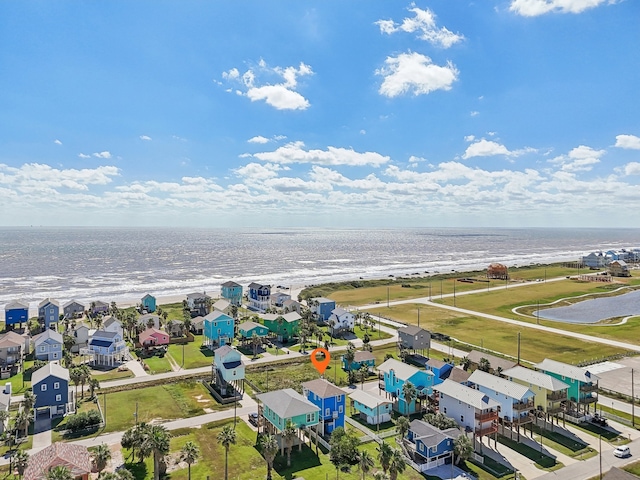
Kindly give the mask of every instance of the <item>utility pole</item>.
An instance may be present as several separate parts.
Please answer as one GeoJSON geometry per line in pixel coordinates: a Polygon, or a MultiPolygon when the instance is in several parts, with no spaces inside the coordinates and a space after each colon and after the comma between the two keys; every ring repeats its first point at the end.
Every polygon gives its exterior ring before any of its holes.
{"type": "Polygon", "coordinates": [[[635,407],[634,394],[634,369],[631,369],[631,403],[632,413],[631,411],[632,417],[632,426],[635,427],[635,410],[634,405],[635,407]]]}
{"type": "Polygon", "coordinates": [[[387,288],[387,307],[389,308],[390,297],[390,293],[389,286],[387,288]]]}
{"type": "Polygon", "coordinates": [[[456,280],[454,277],[453,290],[453,302],[454,308],[456,305],[456,280]]]}
{"type": "Polygon", "coordinates": [[[418,305],[417,316],[417,325],[419,328],[420,324],[420,308],[418,305]]]}
{"type": "Polygon", "coordinates": [[[521,338],[521,334],[519,331],[518,334],[517,339],[518,337],[517,346],[517,364],[520,365],[520,350],[521,338]]]}
{"type": "Polygon", "coordinates": [[[600,480],[602,480],[602,452],[601,435],[599,435],[599,476],[600,480]]]}

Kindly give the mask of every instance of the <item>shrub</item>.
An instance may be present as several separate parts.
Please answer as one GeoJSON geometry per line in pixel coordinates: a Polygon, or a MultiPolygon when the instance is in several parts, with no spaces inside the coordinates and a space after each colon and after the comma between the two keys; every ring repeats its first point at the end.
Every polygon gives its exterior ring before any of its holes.
{"type": "Polygon", "coordinates": [[[91,410],[87,412],[82,412],[68,417],[66,423],[66,427],[69,431],[73,433],[99,425],[102,421],[100,413],[96,410],[91,410]]]}

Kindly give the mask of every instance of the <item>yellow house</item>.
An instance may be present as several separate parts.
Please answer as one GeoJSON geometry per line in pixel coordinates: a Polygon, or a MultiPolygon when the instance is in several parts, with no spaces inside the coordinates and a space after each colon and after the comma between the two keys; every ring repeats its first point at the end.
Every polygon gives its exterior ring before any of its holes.
{"type": "Polygon", "coordinates": [[[519,366],[503,371],[502,375],[509,380],[520,384],[529,388],[535,395],[534,404],[537,411],[545,412],[549,416],[558,414],[563,410],[562,403],[568,399],[568,393],[569,385],[547,374],[519,366]]]}

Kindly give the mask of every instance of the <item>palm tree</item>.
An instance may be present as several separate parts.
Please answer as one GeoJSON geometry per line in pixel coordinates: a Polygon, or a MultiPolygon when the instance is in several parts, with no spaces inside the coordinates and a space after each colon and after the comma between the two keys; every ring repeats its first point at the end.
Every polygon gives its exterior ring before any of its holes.
{"type": "Polygon", "coordinates": [[[403,473],[406,468],[406,462],[402,453],[400,449],[394,448],[390,461],[389,466],[389,472],[390,480],[397,480],[398,474],[403,473]]]}
{"type": "Polygon", "coordinates": [[[102,443],[95,448],[91,454],[92,460],[95,467],[99,474],[105,469],[108,463],[111,458],[111,454],[108,444],[102,443]]]}
{"type": "Polygon", "coordinates": [[[217,440],[225,449],[225,480],[228,480],[228,455],[231,444],[236,444],[236,438],[237,440],[236,432],[231,425],[227,425],[217,434],[217,440]]]}
{"type": "Polygon", "coordinates": [[[31,390],[26,390],[23,396],[23,409],[29,411],[31,411],[34,407],[36,401],[36,397],[31,390]]]}
{"type": "Polygon", "coordinates": [[[267,463],[267,480],[272,480],[272,473],[273,463],[277,454],[279,448],[277,440],[275,436],[267,434],[262,437],[261,442],[262,453],[267,463]]]}
{"type": "Polygon", "coordinates": [[[94,378],[90,378],[89,381],[88,386],[89,388],[90,398],[94,398],[95,396],[95,392],[100,389],[100,384],[98,379],[94,378]]]}
{"type": "Polygon", "coordinates": [[[479,362],[478,367],[478,369],[485,372],[489,372],[491,368],[490,361],[484,357],[482,357],[479,362]]]}
{"type": "Polygon", "coordinates": [[[28,430],[29,424],[33,419],[33,414],[32,410],[28,410],[25,408],[23,408],[14,419],[16,430],[24,432],[25,438],[28,434],[28,430]]]}
{"type": "Polygon", "coordinates": [[[473,444],[467,435],[461,433],[454,441],[454,452],[456,456],[455,464],[457,465],[461,459],[464,461],[471,457],[474,450],[473,444]]]}
{"type": "Polygon", "coordinates": [[[91,378],[91,372],[87,364],[83,364],[78,367],[80,374],[80,381],[82,388],[82,397],[80,398],[84,399],[84,386],[87,381],[91,378]]]}
{"type": "Polygon", "coordinates": [[[360,377],[361,385],[361,389],[363,389],[364,382],[368,379],[369,373],[369,368],[367,364],[362,364],[360,368],[358,373],[360,377]]]}
{"type": "Polygon", "coordinates": [[[188,480],[191,480],[191,465],[197,460],[200,455],[200,451],[198,447],[195,443],[191,441],[187,441],[181,450],[180,459],[188,464],[188,480]]]}
{"type": "Polygon", "coordinates": [[[291,466],[291,453],[293,446],[293,442],[297,435],[297,432],[295,427],[291,420],[287,420],[285,427],[282,431],[282,439],[287,449],[287,467],[291,466]]]}
{"type": "Polygon", "coordinates": [[[407,417],[409,416],[411,403],[417,398],[418,393],[416,387],[409,380],[402,386],[402,393],[406,406],[406,413],[407,417]]]}
{"type": "Polygon", "coordinates": [[[135,478],[131,472],[125,468],[121,468],[114,472],[109,472],[105,473],[98,478],[101,480],[135,480],[135,478]]]}
{"type": "Polygon", "coordinates": [[[257,356],[257,349],[258,347],[261,343],[262,342],[260,337],[255,333],[257,332],[253,332],[251,339],[251,343],[253,348],[253,358],[255,359],[257,356]]]}
{"type": "Polygon", "coordinates": [[[13,463],[17,471],[19,476],[22,477],[28,465],[29,455],[25,450],[18,450],[13,457],[13,463]]]}
{"type": "Polygon", "coordinates": [[[133,460],[135,463],[136,447],[139,451],[139,460],[142,461],[150,453],[147,442],[144,441],[148,432],[148,426],[144,423],[140,423],[124,432],[121,442],[121,446],[126,449],[131,449],[133,456],[133,460]]]}
{"type": "Polygon", "coordinates": [[[166,428],[166,427],[159,425],[148,426],[148,433],[146,437],[146,442],[148,443],[148,447],[153,454],[154,466],[154,480],[159,480],[160,476],[160,467],[165,455],[168,454],[170,446],[170,434],[166,428]]]}
{"type": "Polygon", "coordinates": [[[83,375],[79,367],[72,367],[69,371],[70,380],[74,383],[75,387],[75,397],[77,400],[77,388],[80,383],[81,383],[82,375],[83,375]]]}
{"type": "Polygon", "coordinates": [[[471,364],[471,362],[469,358],[465,356],[461,361],[461,366],[462,366],[464,371],[467,371],[469,368],[471,364]]]}
{"type": "Polygon", "coordinates": [[[410,426],[409,421],[406,417],[402,416],[400,417],[399,417],[396,423],[396,431],[399,435],[400,439],[403,439],[408,431],[410,426]]]}
{"type": "Polygon", "coordinates": [[[370,453],[365,450],[361,450],[363,451],[358,452],[358,467],[362,474],[362,479],[365,480],[365,474],[369,472],[374,465],[374,460],[370,453]]]}
{"type": "Polygon", "coordinates": [[[46,474],[45,479],[48,480],[73,480],[73,476],[71,472],[67,467],[63,466],[57,466],[50,469],[46,474]]]}
{"type": "Polygon", "coordinates": [[[384,472],[380,471],[378,471],[373,474],[373,476],[374,480],[389,480],[389,476],[384,472]]]}
{"type": "Polygon", "coordinates": [[[385,474],[388,470],[390,465],[391,458],[393,453],[393,449],[390,444],[384,442],[377,447],[378,455],[378,459],[385,474]]]}

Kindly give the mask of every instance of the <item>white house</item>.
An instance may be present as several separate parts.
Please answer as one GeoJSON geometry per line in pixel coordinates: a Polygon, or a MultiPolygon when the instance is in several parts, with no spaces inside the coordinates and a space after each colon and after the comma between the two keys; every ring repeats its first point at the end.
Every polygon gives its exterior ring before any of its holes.
{"type": "Polygon", "coordinates": [[[124,335],[123,328],[121,322],[114,316],[108,316],[103,319],[102,330],[119,334],[123,339],[124,335]]]}
{"type": "Polygon", "coordinates": [[[337,306],[332,312],[329,318],[328,322],[331,335],[334,335],[342,331],[353,331],[355,324],[355,318],[353,314],[337,306]]]}
{"type": "Polygon", "coordinates": [[[236,390],[242,390],[241,386],[239,382],[243,382],[245,375],[245,367],[241,360],[241,354],[236,350],[227,345],[217,348],[214,352],[214,360],[213,365],[215,381],[220,388],[223,395],[226,395],[227,384],[232,384],[236,390]]]}

